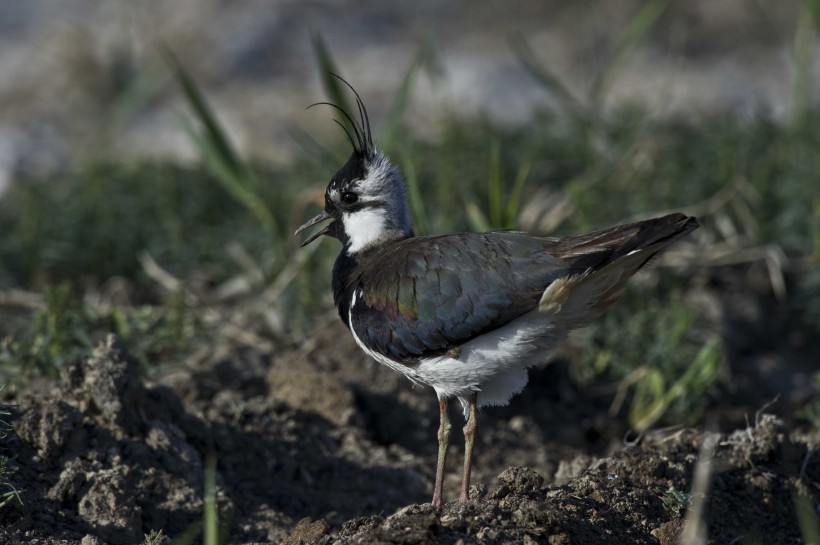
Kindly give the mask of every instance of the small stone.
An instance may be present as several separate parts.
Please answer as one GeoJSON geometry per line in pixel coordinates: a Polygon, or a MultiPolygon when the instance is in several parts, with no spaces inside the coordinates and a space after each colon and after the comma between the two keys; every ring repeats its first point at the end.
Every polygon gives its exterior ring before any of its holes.
{"type": "Polygon", "coordinates": [[[310,543],[314,543],[320,538],[326,534],[329,528],[328,523],[323,520],[313,521],[311,518],[307,517],[300,520],[283,542],[282,540],[282,545],[300,545],[310,543]]]}
{"type": "Polygon", "coordinates": [[[130,494],[131,486],[120,469],[106,469],[98,472],[90,478],[90,486],[78,503],[78,513],[83,520],[102,535],[111,543],[118,545],[136,543],[141,541],[142,515],[140,507],[134,503],[130,494]]]}
{"type": "Polygon", "coordinates": [[[659,527],[651,531],[650,534],[657,539],[661,545],[675,545],[679,543],[680,536],[683,530],[684,522],[683,518],[677,518],[663,524],[659,527]]]}

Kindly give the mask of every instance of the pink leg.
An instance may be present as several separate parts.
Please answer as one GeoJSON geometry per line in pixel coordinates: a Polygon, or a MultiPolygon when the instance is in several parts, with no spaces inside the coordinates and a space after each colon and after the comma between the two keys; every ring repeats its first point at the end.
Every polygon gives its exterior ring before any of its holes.
{"type": "Polygon", "coordinates": [[[469,404],[468,418],[463,430],[465,438],[465,451],[464,468],[461,494],[459,499],[460,503],[467,503],[469,500],[469,493],[474,445],[475,436],[478,428],[476,411],[477,393],[474,392],[471,396],[469,404]]]}
{"type": "Polygon", "coordinates": [[[439,444],[434,492],[432,502],[432,506],[437,509],[441,509],[442,505],[442,496],[444,472],[451,428],[448,412],[448,403],[446,399],[439,399],[440,413],[440,426],[438,432],[438,442],[439,444]]]}

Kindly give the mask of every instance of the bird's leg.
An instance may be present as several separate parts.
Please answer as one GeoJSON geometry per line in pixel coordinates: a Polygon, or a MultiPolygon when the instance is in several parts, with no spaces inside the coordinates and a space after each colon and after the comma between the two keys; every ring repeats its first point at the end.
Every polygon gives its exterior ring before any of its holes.
{"type": "Polygon", "coordinates": [[[440,426],[438,432],[438,443],[439,443],[434,492],[432,502],[432,506],[437,509],[442,508],[442,494],[445,464],[447,455],[451,426],[448,413],[448,403],[446,399],[439,399],[440,413],[440,426]]]}
{"type": "Polygon", "coordinates": [[[460,503],[467,503],[469,500],[469,492],[471,476],[472,462],[475,435],[478,430],[476,409],[477,405],[477,393],[473,392],[469,400],[468,418],[463,430],[465,438],[465,451],[464,468],[461,494],[459,499],[460,503]]]}

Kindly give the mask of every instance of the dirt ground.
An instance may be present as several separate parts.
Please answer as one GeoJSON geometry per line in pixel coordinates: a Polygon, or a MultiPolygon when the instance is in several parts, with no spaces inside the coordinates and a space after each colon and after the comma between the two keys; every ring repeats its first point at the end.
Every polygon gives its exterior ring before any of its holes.
{"type": "MultiPolygon", "coordinates": [[[[439,410],[432,391],[421,389],[362,355],[341,325],[333,321],[303,343],[267,355],[244,350],[197,368],[171,373],[155,383],[146,383],[126,348],[112,335],[88,358],[65,368],[59,383],[39,383],[15,400],[12,435],[6,440],[14,471],[12,478],[24,501],[0,508],[0,543],[138,544],[151,529],[174,538],[202,523],[204,470],[209,459],[216,459],[218,503],[222,519],[229,521],[229,543],[422,543],[677,544],[690,505],[705,501],[704,517],[710,544],[802,543],[796,500],[807,497],[812,517],[820,498],[820,456],[812,454],[816,437],[803,434],[782,413],[787,410],[782,400],[759,413],[747,408],[748,424],[711,433],[686,429],[667,429],[632,437],[622,417],[607,414],[611,396],[575,388],[562,361],[532,371],[530,386],[507,407],[482,411],[472,501],[464,506],[452,501],[439,513],[430,508],[439,410]],[[710,489],[692,492],[695,467],[710,468],[710,489]],[[697,464],[705,441],[714,447],[711,463],[697,464]]],[[[457,499],[463,443],[455,432],[447,468],[446,500],[457,499]]]]}

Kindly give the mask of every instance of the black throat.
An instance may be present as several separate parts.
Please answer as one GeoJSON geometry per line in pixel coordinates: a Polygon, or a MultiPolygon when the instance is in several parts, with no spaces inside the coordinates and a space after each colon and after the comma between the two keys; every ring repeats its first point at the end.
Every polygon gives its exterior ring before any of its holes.
{"type": "Polygon", "coordinates": [[[377,257],[390,252],[394,245],[414,236],[412,232],[405,237],[387,241],[350,255],[344,247],[336,259],[332,272],[332,283],[334,302],[337,307],[340,317],[350,330],[349,317],[350,305],[353,294],[356,289],[368,290],[366,284],[368,267],[373,261],[377,257]]]}
{"type": "Polygon", "coordinates": [[[358,282],[358,276],[356,272],[358,268],[358,260],[356,256],[351,256],[343,249],[335,261],[332,273],[332,283],[334,302],[337,307],[340,317],[347,327],[350,328],[349,319],[349,311],[351,298],[358,282]]]}

